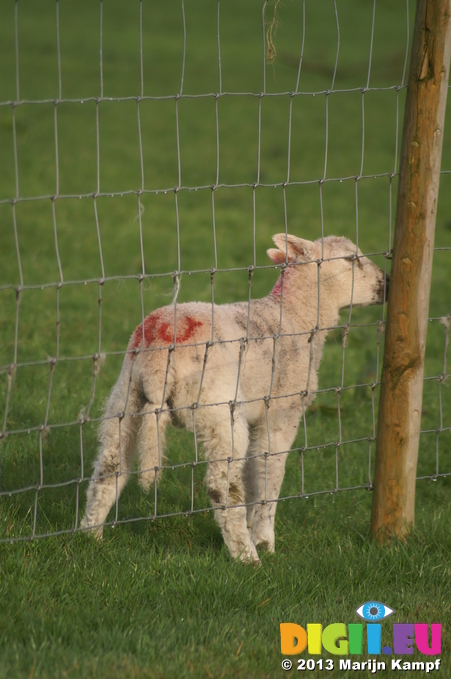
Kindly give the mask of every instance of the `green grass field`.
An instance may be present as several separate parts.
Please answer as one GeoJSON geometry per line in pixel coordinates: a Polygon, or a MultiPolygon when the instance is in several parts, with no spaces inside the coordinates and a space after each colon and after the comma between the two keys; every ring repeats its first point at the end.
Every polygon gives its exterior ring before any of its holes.
{"type": "MultiPolygon", "coordinates": [[[[183,23],[180,2],[142,3],[142,81],[141,76],[139,2],[102,1],[102,64],[99,58],[99,2],[58,0],[59,41],[57,41],[55,0],[0,2],[0,215],[0,427],[6,434],[0,441],[0,678],[270,678],[297,675],[281,668],[279,623],[357,623],[355,608],[374,597],[397,611],[383,626],[383,643],[389,644],[392,622],[442,622],[442,676],[451,674],[451,539],[449,535],[451,476],[417,481],[416,527],[407,541],[380,548],[367,540],[372,494],[364,489],[336,493],[336,447],[341,423],[341,444],[337,450],[339,488],[367,485],[369,460],[374,467],[373,428],[376,422],[382,357],[384,308],[353,309],[342,375],[342,330],[330,333],[320,371],[320,393],[305,417],[289,459],[281,497],[300,495],[304,476],[306,497],[281,501],[276,518],[276,555],[263,554],[261,569],[231,562],[211,513],[203,481],[204,463],[194,470],[194,515],[146,520],[154,512],[153,493],[144,496],[133,479],[120,498],[118,526],[107,528],[102,544],[72,531],[84,506],[87,480],[96,451],[96,432],[103,402],[117,378],[128,339],[144,313],[171,302],[174,271],[182,270],[179,301],[210,300],[212,267],[215,303],[248,299],[248,266],[253,265],[252,297],[267,295],[278,276],[266,255],[273,234],[284,230],[311,239],[330,234],[349,236],[383,268],[393,232],[397,184],[396,137],[399,151],[405,91],[401,86],[406,46],[405,3],[377,0],[369,90],[367,86],[373,4],[368,0],[338,0],[340,47],[332,95],[337,33],[333,2],[306,1],[304,55],[296,91],[302,36],[302,2],[291,0],[278,4],[277,57],[263,78],[262,3],[228,0],[220,5],[221,86],[218,74],[217,3],[185,0],[186,48],[182,95],[211,95],[181,98],[183,23]],[[108,355],[93,390],[93,354],[108,355]],[[339,414],[334,390],[344,382],[339,414]],[[18,64],[15,59],[15,10],[17,14],[18,64]],[[30,541],[31,534],[64,533],[30,541]],[[325,168],[326,114],[328,123],[327,164],[325,168]]],[[[425,373],[424,403],[418,475],[451,474],[451,393],[444,374],[445,326],[438,320],[450,314],[451,250],[435,252],[425,373]]],[[[158,513],[182,513],[190,510],[191,486],[192,434],[170,428],[167,448],[171,464],[159,486],[158,513]]],[[[441,179],[435,246],[448,248],[451,232],[451,173],[441,179]]],[[[442,168],[451,171],[450,109],[448,104],[442,168]]],[[[334,671],[310,671],[309,676],[367,676],[367,670],[340,672],[336,656],[334,671]]],[[[414,3],[410,2],[409,21],[413,31],[414,3]]],[[[399,676],[388,668],[381,676],[399,676]]]]}

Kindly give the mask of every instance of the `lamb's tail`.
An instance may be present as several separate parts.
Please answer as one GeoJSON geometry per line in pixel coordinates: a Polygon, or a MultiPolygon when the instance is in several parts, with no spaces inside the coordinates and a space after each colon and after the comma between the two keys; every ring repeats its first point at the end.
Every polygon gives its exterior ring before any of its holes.
{"type": "Polygon", "coordinates": [[[170,420],[170,413],[165,396],[170,394],[172,378],[168,373],[166,356],[157,352],[135,357],[132,360],[126,355],[120,376],[108,400],[103,421],[99,429],[99,437],[103,454],[103,466],[107,458],[111,459],[110,473],[125,472],[129,475],[134,452],[137,447],[140,474],[139,479],[140,484],[146,492],[158,479],[164,464],[165,430],[170,420]]]}
{"type": "Polygon", "coordinates": [[[170,421],[170,414],[167,408],[155,407],[155,404],[147,403],[142,410],[139,418],[140,422],[137,440],[140,473],[139,482],[142,488],[147,492],[154,483],[157,483],[161,475],[165,459],[165,430],[167,425],[170,421]]]}
{"type": "Polygon", "coordinates": [[[173,377],[169,367],[170,355],[158,351],[144,356],[142,371],[137,371],[135,381],[137,385],[138,403],[132,399],[133,406],[136,402],[136,413],[132,418],[136,423],[136,445],[138,454],[139,474],[139,482],[142,488],[147,492],[153,484],[159,481],[165,459],[165,430],[171,419],[169,406],[167,402],[173,388],[173,377]]]}

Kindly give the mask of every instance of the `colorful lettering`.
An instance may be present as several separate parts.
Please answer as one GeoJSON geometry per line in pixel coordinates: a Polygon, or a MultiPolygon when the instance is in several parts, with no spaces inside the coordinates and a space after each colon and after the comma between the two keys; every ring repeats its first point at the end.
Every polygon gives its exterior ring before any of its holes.
{"type": "Polygon", "coordinates": [[[393,623],[394,649],[395,654],[413,654],[414,625],[410,623],[393,623]]]}
{"type": "Polygon", "coordinates": [[[292,623],[280,623],[281,648],[281,652],[285,655],[299,654],[307,647],[307,633],[302,626],[292,623]]]}
{"type": "Polygon", "coordinates": [[[431,629],[431,644],[429,647],[429,641],[428,624],[416,623],[414,626],[415,641],[418,649],[423,655],[439,655],[441,652],[441,624],[434,623],[430,625],[431,629]]]}
{"type": "Polygon", "coordinates": [[[342,623],[334,623],[327,626],[324,630],[322,636],[322,646],[330,653],[336,655],[348,655],[349,645],[347,638],[347,632],[346,625],[342,623]]]}

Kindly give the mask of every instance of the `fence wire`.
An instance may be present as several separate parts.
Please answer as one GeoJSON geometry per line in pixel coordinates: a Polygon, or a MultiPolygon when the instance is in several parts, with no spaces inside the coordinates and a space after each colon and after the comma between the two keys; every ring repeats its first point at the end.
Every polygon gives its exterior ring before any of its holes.
{"type": "MultiPolygon", "coordinates": [[[[256,400],[265,402],[266,412],[275,399],[305,398],[308,393],[335,398],[339,437],[311,443],[305,407],[301,423],[302,440],[292,449],[298,460],[300,487],[276,499],[265,496],[264,502],[271,503],[295,498],[302,499],[352,490],[371,490],[376,431],[376,412],[386,307],[382,305],[379,320],[366,323],[355,322],[352,302],[345,322],[328,329],[320,326],[321,289],[318,284],[317,323],[309,332],[289,335],[313,337],[318,331],[331,330],[341,333],[341,381],[313,391],[307,389],[280,395],[271,393],[274,376],[274,357],[279,341],[288,336],[279,330],[275,335],[252,336],[250,325],[254,274],[276,267],[257,263],[258,218],[257,207],[259,191],[274,188],[282,194],[284,234],[289,233],[287,188],[296,187],[318,187],[320,234],[323,242],[323,256],[317,261],[318,277],[322,263],[331,260],[324,256],[325,221],[324,212],[324,187],[344,183],[353,186],[355,206],[355,242],[357,249],[362,228],[359,221],[359,189],[365,179],[388,183],[388,237],[377,252],[366,252],[367,257],[382,256],[386,264],[391,255],[393,206],[395,201],[403,101],[410,43],[409,0],[405,4],[405,42],[402,46],[403,65],[400,83],[387,87],[371,87],[373,48],[377,3],[373,1],[367,72],[362,87],[336,88],[337,72],[342,45],[339,4],[331,0],[336,28],[336,46],[330,87],[314,91],[300,90],[307,26],[305,0],[302,5],[296,85],[294,91],[268,91],[267,22],[273,6],[264,1],[261,10],[261,43],[262,88],[245,92],[224,90],[221,55],[221,1],[217,0],[217,45],[218,91],[193,94],[185,91],[185,73],[188,30],[184,0],[180,4],[183,43],[179,91],[171,95],[151,96],[145,94],[145,58],[143,16],[150,9],[143,0],[139,0],[139,51],[140,87],[134,96],[106,97],[104,82],[104,2],[99,1],[99,97],[63,98],[60,2],[55,3],[58,98],[21,99],[19,26],[23,9],[17,0],[14,5],[15,99],[0,102],[0,110],[10,109],[13,156],[14,195],[0,200],[0,206],[10,206],[19,283],[0,284],[0,291],[15,293],[13,359],[0,367],[0,375],[5,376],[4,405],[0,436],[0,460],[4,466],[6,444],[25,435],[36,437],[37,449],[30,444],[38,459],[39,479],[30,483],[26,478],[15,488],[0,478],[0,497],[5,517],[0,542],[11,542],[79,531],[83,512],[87,482],[91,480],[94,451],[90,442],[86,443],[86,427],[106,421],[107,415],[93,415],[97,387],[106,358],[128,356],[127,347],[120,351],[105,350],[102,314],[104,284],[130,280],[138,282],[141,315],[136,320],[144,330],[146,282],[162,279],[172,281],[174,298],[174,337],[172,350],[146,348],[143,343],[138,352],[168,352],[168,371],[171,351],[176,350],[178,297],[182,277],[195,274],[210,275],[212,330],[209,342],[188,344],[205,349],[198,401],[180,409],[164,403],[139,413],[138,417],[155,416],[157,420],[166,413],[192,419],[194,435],[194,459],[166,463],[161,444],[155,476],[185,469],[188,486],[179,491],[188,495],[188,508],[171,510],[167,502],[161,502],[163,490],[155,483],[150,510],[139,515],[121,516],[119,494],[106,526],[211,511],[205,495],[199,505],[197,469],[203,477],[208,462],[202,458],[195,420],[199,410],[222,406],[230,411],[232,442],[231,455],[214,461],[226,463],[229,475],[231,462],[240,461],[234,450],[234,410],[256,400]],[[62,104],[84,105],[95,104],[96,190],[77,194],[61,192],[60,167],[59,117],[62,104]],[[102,164],[101,141],[103,108],[123,102],[135,102],[140,176],[138,188],[119,191],[102,191],[101,172],[102,164]],[[55,192],[42,195],[23,195],[20,184],[17,114],[19,110],[53,105],[55,192]],[[252,182],[221,183],[220,102],[244,99],[258,101],[256,181],[252,182]],[[187,185],[182,182],[181,128],[179,110],[182,101],[194,99],[215,101],[215,184],[187,185]],[[63,201],[92,201],[101,275],[69,280],[64,274],[57,206],[63,201]],[[100,199],[135,196],[141,273],[107,275],[99,209],[100,199]],[[165,188],[148,188],[145,179],[145,158],[141,114],[144,103],[165,101],[174,103],[177,183],[165,188]],[[26,284],[21,253],[17,211],[22,204],[42,202],[51,205],[57,278],[50,282],[26,284]],[[245,266],[219,267],[216,213],[217,192],[231,192],[245,188],[252,197],[252,224],[253,258],[245,266]],[[359,174],[349,176],[329,177],[329,150],[330,103],[336,95],[361,94],[361,146],[359,174]],[[304,181],[292,179],[293,105],[313,97],[323,98],[325,114],[323,174],[304,181]],[[61,295],[65,290],[88,285],[97,286],[98,320],[96,351],[73,355],[61,354],[61,295]],[[54,290],[56,298],[56,355],[21,361],[19,355],[21,302],[25,292],[54,290]],[[150,274],[146,265],[143,197],[163,194],[173,195],[176,230],[176,270],[150,274]],[[210,194],[214,267],[191,269],[183,268],[179,196],[191,192],[210,194]],[[395,146],[392,165],[378,174],[364,174],[366,119],[369,93],[393,92],[395,99],[395,146]],[[218,275],[241,272],[247,274],[247,326],[241,340],[215,339],[215,285],[218,275]],[[54,374],[59,366],[76,362],[91,363],[92,379],[89,402],[78,417],[61,422],[50,421],[54,374]],[[288,118],[277,122],[288,127],[286,179],[272,184],[262,180],[262,110],[268,100],[278,98],[288,101],[288,118]],[[240,345],[235,398],[211,403],[201,403],[202,384],[211,347],[229,342],[240,345]],[[11,414],[11,401],[22,370],[47,367],[48,371],[44,416],[39,425],[27,426],[11,414]],[[240,399],[240,370],[247,345],[264,339],[274,343],[270,392],[259,399],[240,399]],[[345,358],[349,333],[354,328],[365,328],[374,335],[375,380],[349,385],[345,384],[345,358]],[[46,441],[53,430],[70,430],[79,440],[79,476],[48,481],[46,470],[56,463],[46,457],[46,441]],[[342,400],[347,393],[359,393],[365,389],[371,396],[371,423],[368,435],[348,438],[343,432],[342,400]],[[325,450],[334,463],[334,481],[327,488],[310,490],[305,466],[308,455],[325,450]],[[366,477],[361,483],[341,484],[340,455],[352,446],[366,446],[366,477]],[[48,491],[60,491],[59,502],[64,502],[70,489],[72,522],[61,527],[48,513],[41,518],[40,498],[48,491]],[[20,527],[7,507],[16,497],[23,498],[27,511],[20,527]]],[[[443,391],[448,374],[447,357],[451,313],[428,319],[433,326],[443,325],[443,367],[440,374],[425,377],[425,383],[437,383],[439,419],[435,427],[422,430],[421,437],[435,439],[434,473],[422,474],[417,478],[434,480],[451,474],[440,462],[441,442],[451,430],[450,422],[443,410],[443,391]]],[[[249,456],[266,460],[289,451],[271,451],[271,434],[268,426],[269,449],[249,456]]],[[[122,474],[132,477],[142,473],[137,470],[125,470],[113,472],[117,482],[122,474]]],[[[281,317],[283,308],[285,264],[281,264],[281,317]]],[[[223,507],[244,505],[229,502],[229,490],[223,507]]],[[[120,427],[124,413],[114,413],[120,427]]],[[[130,397],[130,383],[124,410],[130,397]]]]}

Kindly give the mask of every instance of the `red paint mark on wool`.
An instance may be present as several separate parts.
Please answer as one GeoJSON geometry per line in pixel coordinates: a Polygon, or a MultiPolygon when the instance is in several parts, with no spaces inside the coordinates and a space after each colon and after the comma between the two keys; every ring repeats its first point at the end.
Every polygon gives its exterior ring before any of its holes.
{"type": "MultiPolygon", "coordinates": [[[[270,294],[273,296],[280,297],[282,289],[282,275],[280,275],[277,281],[270,294]]],[[[289,275],[293,272],[287,268],[283,276],[283,295],[286,295],[288,292],[288,281],[289,275]]]]}
{"type": "Polygon", "coordinates": [[[280,275],[277,281],[270,294],[274,296],[280,296],[281,292],[281,277],[280,275]]]}
{"type": "Polygon", "coordinates": [[[176,339],[174,333],[174,324],[165,321],[161,321],[162,311],[155,311],[144,320],[144,343],[143,340],[143,324],[141,323],[136,329],[131,338],[128,348],[130,352],[141,347],[147,348],[157,340],[165,344],[178,344],[186,342],[193,337],[197,328],[203,326],[202,322],[190,316],[182,317],[177,321],[177,334],[176,339]]]}
{"type": "Polygon", "coordinates": [[[142,346],[147,347],[156,340],[157,324],[161,316],[160,312],[154,312],[144,319],[144,344],[143,341],[143,324],[138,325],[131,338],[128,348],[131,351],[142,346]]]}
{"type": "MultiPolygon", "coordinates": [[[[198,321],[190,316],[186,316],[177,323],[177,335],[176,339],[177,343],[182,343],[187,341],[192,338],[197,328],[202,326],[202,322],[198,321]]],[[[158,337],[164,342],[170,344],[174,343],[175,338],[174,336],[173,327],[166,323],[161,323],[158,329],[158,337]]]]}

